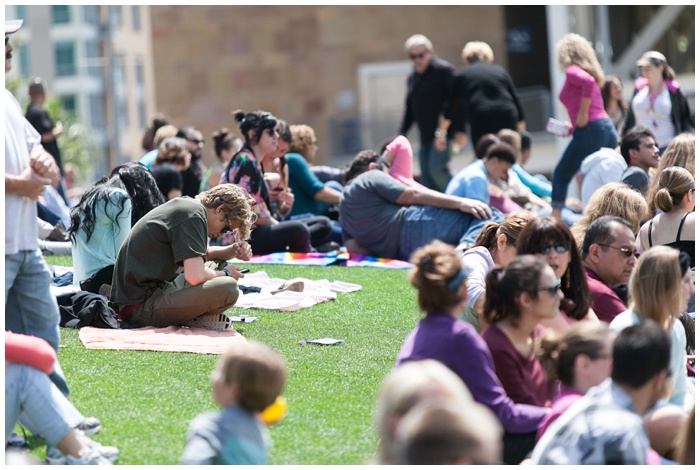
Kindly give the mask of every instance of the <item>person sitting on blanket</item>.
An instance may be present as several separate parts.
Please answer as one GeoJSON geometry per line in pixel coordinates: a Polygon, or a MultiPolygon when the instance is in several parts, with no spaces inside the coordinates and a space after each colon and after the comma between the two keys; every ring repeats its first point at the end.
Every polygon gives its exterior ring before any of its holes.
{"type": "Polygon", "coordinates": [[[166,327],[191,324],[205,327],[208,323],[227,320],[222,313],[236,303],[239,293],[237,280],[244,276],[234,266],[226,266],[226,260],[236,258],[246,261],[252,257],[252,249],[246,241],[239,241],[228,246],[208,246],[208,238],[233,230],[237,240],[248,240],[254,215],[251,205],[252,199],[242,187],[231,184],[221,184],[193,198],[182,197],[171,200],[152,210],[136,223],[121,246],[115,264],[110,301],[118,307],[120,320],[144,326],[166,327]]]}
{"type": "Polygon", "coordinates": [[[345,245],[349,252],[365,254],[380,257],[407,260],[412,252],[435,238],[454,245],[473,243],[485,224],[490,221],[500,222],[503,218],[502,212],[492,209],[482,201],[449,195],[417,186],[407,186],[392,177],[389,173],[391,165],[374,150],[364,150],[357,154],[346,174],[346,183],[339,204],[340,217],[345,245]]]}
{"type": "Polygon", "coordinates": [[[80,202],[72,209],[69,237],[72,244],[73,264],[73,284],[82,290],[98,294],[103,284],[111,285],[115,261],[121,245],[134,224],[152,209],[166,202],[148,168],[138,162],[130,162],[115,168],[109,176],[101,179],[81,197],[80,202]]]}

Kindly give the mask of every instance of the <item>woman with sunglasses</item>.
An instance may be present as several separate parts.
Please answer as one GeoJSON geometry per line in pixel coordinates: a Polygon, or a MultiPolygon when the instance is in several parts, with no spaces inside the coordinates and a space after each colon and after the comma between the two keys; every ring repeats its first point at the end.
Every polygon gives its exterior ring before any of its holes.
{"type": "Polygon", "coordinates": [[[692,174],[684,168],[678,167],[670,167],[661,171],[658,182],[658,187],[649,189],[655,191],[654,204],[661,212],[642,226],[636,240],[637,250],[642,252],[655,245],[664,245],[676,248],[687,253],[690,257],[691,267],[695,267],[694,261],[695,245],[695,182],[692,174]]]}
{"type": "Polygon", "coordinates": [[[527,404],[538,406],[549,406],[556,392],[555,382],[550,380],[535,354],[536,337],[542,329],[540,322],[560,316],[559,309],[563,296],[560,289],[561,281],[555,274],[553,269],[542,259],[533,255],[523,255],[517,257],[504,267],[496,267],[489,272],[486,279],[486,300],[483,313],[490,325],[481,334],[493,356],[496,373],[509,397],[516,403],[527,404]]]}
{"type": "Polygon", "coordinates": [[[322,245],[327,240],[331,232],[330,220],[325,217],[313,217],[308,220],[278,220],[288,216],[295,201],[292,191],[283,191],[279,193],[275,214],[270,209],[270,190],[265,180],[261,162],[266,156],[278,154],[278,142],[277,119],[269,113],[262,111],[245,113],[239,110],[234,112],[234,117],[240,124],[240,131],[244,137],[245,143],[228,164],[222,176],[221,182],[238,184],[248,191],[255,201],[255,211],[258,216],[249,242],[255,255],[286,251],[295,252],[312,252],[312,246],[322,245]]]}
{"type": "Polygon", "coordinates": [[[564,295],[560,305],[560,314],[550,319],[544,319],[541,323],[543,327],[551,328],[558,333],[563,334],[576,322],[584,319],[598,321],[596,316],[590,307],[590,294],[585,277],[585,273],[577,245],[571,232],[565,223],[555,217],[538,217],[529,222],[522,231],[518,243],[518,255],[532,254],[539,257],[547,262],[561,282],[561,289],[564,295]]]}
{"type": "Polygon", "coordinates": [[[643,417],[652,448],[663,457],[669,455],[675,447],[676,439],[688,412],[694,405],[694,386],[688,383],[687,374],[686,338],[684,328],[678,318],[679,312],[683,311],[694,289],[689,270],[690,262],[686,254],[668,246],[654,246],[640,256],[630,279],[629,286],[631,300],[628,309],[616,316],[610,324],[610,328],[618,332],[643,320],[651,320],[659,324],[669,333],[671,340],[671,357],[669,381],[670,395],[667,400],[662,400],[643,417]]]}
{"type": "Polygon", "coordinates": [[[673,137],[684,132],[694,132],[694,118],[690,110],[688,100],[681,90],[679,84],[675,79],[675,72],[668,64],[664,55],[657,51],[646,51],[636,63],[640,67],[642,76],[635,81],[635,89],[622,131],[622,135],[636,125],[642,125],[652,129],[656,138],[660,154],[663,154],[673,137]]]}

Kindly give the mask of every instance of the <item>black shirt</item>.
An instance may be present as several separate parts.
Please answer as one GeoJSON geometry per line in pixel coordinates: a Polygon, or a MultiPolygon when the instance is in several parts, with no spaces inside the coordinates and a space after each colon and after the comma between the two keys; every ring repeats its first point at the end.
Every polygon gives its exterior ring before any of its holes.
{"type": "MultiPolygon", "coordinates": [[[[439,121],[439,117],[447,110],[452,93],[452,88],[456,69],[448,62],[433,55],[427,68],[423,74],[419,74],[414,70],[408,78],[408,89],[405,104],[405,111],[403,121],[398,133],[405,135],[415,121],[418,126],[421,143],[432,143],[439,121]]],[[[453,122],[448,131],[448,137],[453,134],[454,129],[459,129],[459,123],[453,122]]]]}
{"type": "MultiPolygon", "coordinates": [[[[42,135],[52,131],[55,126],[54,122],[49,115],[45,107],[35,103],[30,103],[27,109],[25,116],[29,123],[35,128],[38,133],[42,135]]],[[[45,150],[53,156],[60,170],[62,175],[64,174],[59,147],[58,147],[56,139],[49,142],[42,142],[42,145],[45,150]]]]}

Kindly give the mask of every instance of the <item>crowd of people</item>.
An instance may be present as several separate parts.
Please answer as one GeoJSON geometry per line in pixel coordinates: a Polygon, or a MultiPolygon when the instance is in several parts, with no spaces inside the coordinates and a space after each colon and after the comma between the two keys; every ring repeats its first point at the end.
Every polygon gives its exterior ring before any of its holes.
{"type": "MultiPolygon", "coordinates": [[[[400,131],[376,149],[362,150],[342,169],[316,166],[317,136],[308,124],[290,124],[263,110],[233,112],[240,136],[224,126],[211,135],[216,161],[207,169],[202,160],[205,138],[195,126],[176,127],[162,114],[144,131],[141,161],[122,164],[85,190],[77,201],[66,195],[66,172],[55,140],[63,130],[42,107],[47,93],[40,78],[30,84],[31,103],[25,118],[15,98],[6,89],[6,237],[5,260],[6,336],[6,440],[18,421],[48,442],[47,459],[54,463],[112,464],[119,450],[93,442],[87,435],[99,431],[99,420],[82,416],[67,399],[69,388],[58,361],[59,316],[43,252],[72,254],[72,283],[78,290],[105,297],[123,326],[230,328],[227,312],[242,294],[238,281],[245,275],[231,262],[269,253],[329,251],[345,246],[349,252],[410,261],[409,283],[417,290],[418,305],[425,314],[397,352],[396,367],[387,377],[378,395],[378,462],[388,464],[614,464],[689,463],[694,415],[694,252],[695,236],[694,117],[663,54],[650,50],[637,63],[642,73],[629,106],[624,102],[619,77],[605,77],[591,45],[584,37],[568,33],[557,45],[558,60],[567,79],[558,97],[567,110],[570,141],[549,180],[524,169],[532,150],[532,138],[512,79],[483,42],[467,42],[462,55],[466,66],[461,71],[437,56],[428,37],[414,34],[404,44],[413,65],[400,131]],[[470,138],[477,159],[453,175],[449,163],[452,148],[463,148],[470,138]],[[412,146],[405,135],[415,122],[420,133],[419,174],[414,174],[412,146]],[[59,231],[58,245],[47,245],[41,223],[59,231]],[[581,201],[566,197],[573,178],[580,182],[581,201]]],[[[287,372],[283,359],[267,346],[252,341],[223,355],[212,377],[213,395],[222,412],[198,417],[190,428],[182,463],[266,463],[270,437],[257,415],[273,403],[285,387],[287,372]]],[[[13,50],[7,39],[22,23],[6,20],[6,72],[10,70],[13,50]]]]}

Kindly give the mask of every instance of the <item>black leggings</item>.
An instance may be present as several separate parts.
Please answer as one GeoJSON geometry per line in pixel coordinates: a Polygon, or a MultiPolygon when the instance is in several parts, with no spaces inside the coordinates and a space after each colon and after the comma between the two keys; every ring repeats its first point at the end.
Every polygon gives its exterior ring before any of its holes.
{"type": "Polygon", "coordinates": [[[99,290],[102,285],[105,284],[111,285],[114,269],[114,265],[110,265],[103,268],[89,278],[79,283],[82,291],[87,291],[95,294],[99,294],[99,290]]]}
{"type": "Polygon", "coordinates": [[[321,216],[285,221],[273,225],[256,227],[253,231],[249,241],[254,255],[260,255],[278,252],[310,252],[312,246],[318,246],[328,240],[332,230],[331,221],[327,217],[321,216]]]}
{"type": "Polygon", "coordinates": [[[503,438],[503,463],[510,465],[519,465],[531,452],[534,448],[536,441],[536,432],[521,434],[517,434],[505,432],[503,438]]]}

